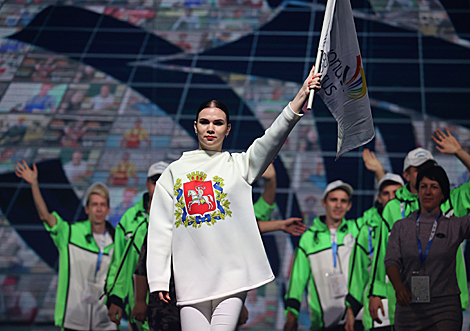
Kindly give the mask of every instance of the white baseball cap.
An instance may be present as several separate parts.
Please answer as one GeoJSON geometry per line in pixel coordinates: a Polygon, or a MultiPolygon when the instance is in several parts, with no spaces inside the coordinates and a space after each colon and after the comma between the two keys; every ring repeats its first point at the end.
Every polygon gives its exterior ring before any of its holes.
{"type": "Polygon", "coordinates": [[[327,194],[330,192],[337,189],[343,189],[348,193],[349,197],[351,197],[353,193],[353,189],[352,186],[346,183],[341,180],[337,180],[328,184],[323,194],[322,200],[323,199],[327,196],[327,194]]]}
{"type": "Polygon", "coordinates": [[[169,164],[163,161],[161,161],[151,165],[148,170],[147,178],[153,177],[154,176],[158,174],[162,174],[164,170],[168,167],[169,164]]]}
{"type": "Polygon", "coordinates": [[[434,160],[434,158],[430,151],[427,150],[422,148],[416,148],[408,153],[404,161],[404,166],[403,170],[405,171],[406,170],[411,166],[417,167],[429,160],[434,160]]]}
{"type": "Polygon", "coordinates": [[[379,191],[380,191],[382,184],[386,181],[390,181],[400,185],[403,186],[405,185],[403,180],[400,175],[395,174],[391,173],[388,173],[384,175],[378,183],[378,185],[379,191]]]}

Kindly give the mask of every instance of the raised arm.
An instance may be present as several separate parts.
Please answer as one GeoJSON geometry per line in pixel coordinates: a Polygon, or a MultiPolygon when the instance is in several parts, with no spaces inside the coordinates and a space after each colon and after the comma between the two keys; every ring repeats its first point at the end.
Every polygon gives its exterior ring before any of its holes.
{"type": "Polygon", "coordinates": [[[380,181],[385,174],[383,167],[379,160],[377,158],[374,152],[369,150],[370,149],[365,148],[362,153],[362,155],[365,167],[370,171],[374,172],[374,173],[376,177],[377,181],[380,181]]]}
{"type": "Polygon", "coordinates": [[[36,166],[34,163],[32,170],[28,165],[23,158],[22,163],[18,162],[15,166],[15,173],[18,177],[23,179],[31,185],[32,194],[36,209],[38,213],[41,220],[47,223],[47,225],[51,228],[57,224],[57,220],[55,216],[49,212],[45,202],[40,191],[38,181],[38,171],[36,166]]]}
{"type": "Polygon", "coordinates": [[[437,144],[436,148],[443,154],[450,154],[454,155],[463,163],[466,168],[470,171],[470,154],[465,151],[455,137],[452,136],[448,128],[445,127],[446,133],[439,129],[435,130],[434,135],[430,138],[437,144]]]}
{"type": "Polygon", "coordinates": [[[235,161],[242,176],[250,185],[260,177],[277,155],[291,131],[302,116],[302,108],[309,94],[310,89],[315,89],[320,88],[320,78],[321,74],[317,74],[313,80],[313,68],[309,76],[305,81],[293,101],[289,103],[265,132],[263,136],[255,140],[248,149],[246,153],[235,153],[231,155],[235,161]]]}

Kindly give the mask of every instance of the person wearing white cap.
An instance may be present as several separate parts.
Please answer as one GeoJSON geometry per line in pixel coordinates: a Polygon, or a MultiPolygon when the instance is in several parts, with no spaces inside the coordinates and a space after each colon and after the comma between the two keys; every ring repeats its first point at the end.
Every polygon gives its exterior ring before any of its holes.
{"type": "MultiPolygon", "coordinates": [[[[122,267],[128,258],[127,254],[130,250],[126,250],[127,245],[136,230],[142,222],[147,222],[148,212],[148,205],[154,192],[156,183],[159,178],[168,165],[165,161],[161,161],[151,165],[148,170],[146,184],[147,192],[144,193],[140,201],[124,213],[116,227],[115,246],[113,255],[106,282],[107,302],[109,309],[108,313],[112,321],[119,325],[122,315],[122,311],[125,307],[128,316],[131,316],[134,299],[133,286],[124,286],[128,283],[132,284],[132,279],[133,269],[129,277],[117,284],[117,278],[122,277],[127,270],[122,267]]],[[[130,318],[131,325],[135,322],[130,318]]]]}
{"type": "MultiPolygon", "coordinates": [[[[359,231],[350,260],[350,270],[348,284],[348,293],[346,300],[348,306],[346,331],[352,331],[355,319],[363,307],[362,321],[364,328],[368,330],[377,328],[370,316],[369,309],[368,288],[369,286],[371,261],[374,253],[374,248],[379,238],[380,230],[382,224],[386,224],[382,217],[383,210],[389,201],[395,198],[395,192],[399,189],[404,186],[404,182],[400,175],[389,173],[383,174],[383,167],[373,153],[365,149],[363,153],[363,158],[367,169],[371,170],[370,163],[376,164],[374,171],[379,180],[378,185],[379,192],[374,206],[363,213],[357,223],[363,223],[359,231]],[[366,153],[370,153],[367,160],[366,153]]],[[[379,330],[391,330],[390,320],[384,321],[379,330]]],[[[389,315],[393,316],[394,309],[394,302],[388,307],[393,310],[389,315]]]]}
{"type": "Polygon", "coordinates": [[[109,264],[113,250],[114,229],[110,223],[105,220],[110,211],[109,191],[105,184],[97,182],[91,185],[87,191],[85,210],[89,220],[79,221],[72,224],[62,219],[58,213],[54,212],[50,213],[39,189],[37,168],[34,163],[32,169],[24,161],[15,165],[16,175],[30,184],[35,205],[40,218],[44,223],[54,242],[59,251],[59,268],[58,283],[55,313],[55,325],[67,330],[117,330],[117,326],[109,320],[106,314],[107,310],[102,296],[109,264]]]}
{"type": "MultiPolygon", "coordinates": [[[[396,191],[396,199],[391,200],[385,207],[382,215],[388,226],[382,226],[379,240],[375,249],[372,265],[371,275],[372,275],[369,293],[369,309],[372,319],[382,322],[378,313],[379,309],[384,310],[381,299],[387,297],[391,298],[391,294],[387,292],[388,286],[386,280],[386,274],[384,260],[390,230],[395,222],[406,217],[414,211],[419,209],[416,184],[418,172],[426,169],[436,164],[432,155],[429,151],[422,148],[418,148],[409,152],[404,161],[403,177],[409,182],[402,188],[396,191]]],[[[470,181],[456,188],[452,189],[448,200],[441,205],[441,209],[444,215],[461,217],[470,213],[470,181]]],[[[440,153],[454,155],[470,170],[470,155],[464,151],[459,143],[446,127],[446,133],[437,128],[432,138],[437,145],[436,147],[440,153]]],[[[457,256],[457,265],[456,269],[461,295],[462,309],[466,309],[469,301],[466,272],[462,253],[460,247],[457,256]]]]}
{"type": "MultiPolygon", "coordinates": [[[[328,184],[323,194],[322,204],[325,209],[325,215],[315,218],[313,224],[302,236],[295,252],[288,289],[285,298],[287,318],[284,330],[292,330],[296,326],[303,294],[307,285],[308,289],[308,300],[311,323],[310,330],[344,330],[345,316],[346,309],[345,300],[349,270],[349,259],[359,227],[358,223],[354,220],[345,220],[345,215],[352,206],[351,197],[353,193],[353,188],[339,179],[328,184]]],[[[356,327],[361,327],[361,323],[357,322],[356,327]]]]}

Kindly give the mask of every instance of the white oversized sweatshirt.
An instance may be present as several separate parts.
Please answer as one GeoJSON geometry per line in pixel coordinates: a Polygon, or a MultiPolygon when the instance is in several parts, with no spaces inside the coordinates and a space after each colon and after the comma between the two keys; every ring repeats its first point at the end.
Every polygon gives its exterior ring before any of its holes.
{"type": "Polygon", "coordinates": [[[290,132],[302,115],[296,114],[288,104],[262,137],[255,140],[245,153],[216,152],[201,150],[185,152],[180,159],[172,163],[163,173],[157,182],[152,201],[149,219],[147,269],[150,291],[169,291],[170,265],[172,257],[177,300],[178,305],[187,305],[223,297],[262,286],[274,279],[264,248],[253,210],[252,193],[252,183],[259,178],[278,153],[290,132]]]}

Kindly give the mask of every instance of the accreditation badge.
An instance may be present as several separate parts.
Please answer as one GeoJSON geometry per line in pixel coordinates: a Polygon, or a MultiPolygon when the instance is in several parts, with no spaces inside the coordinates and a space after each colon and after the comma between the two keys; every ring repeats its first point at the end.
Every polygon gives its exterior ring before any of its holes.
{"type": "Polygon", "coordinates": [[[411,279],[411,302],[416,303],[429,303],[430,301],[430,293],[429,276],[412,276],[411,279]]]}
{"type": "Polygon", "coordinates": [[[341,273],[336,273],[338,274],[326,274],[327,277],[330,290],[330,293],[333,298],[339,298],[344,297],[346,296],[348,292],[347,288],[347,284],[345,276],[341,273]]]}

